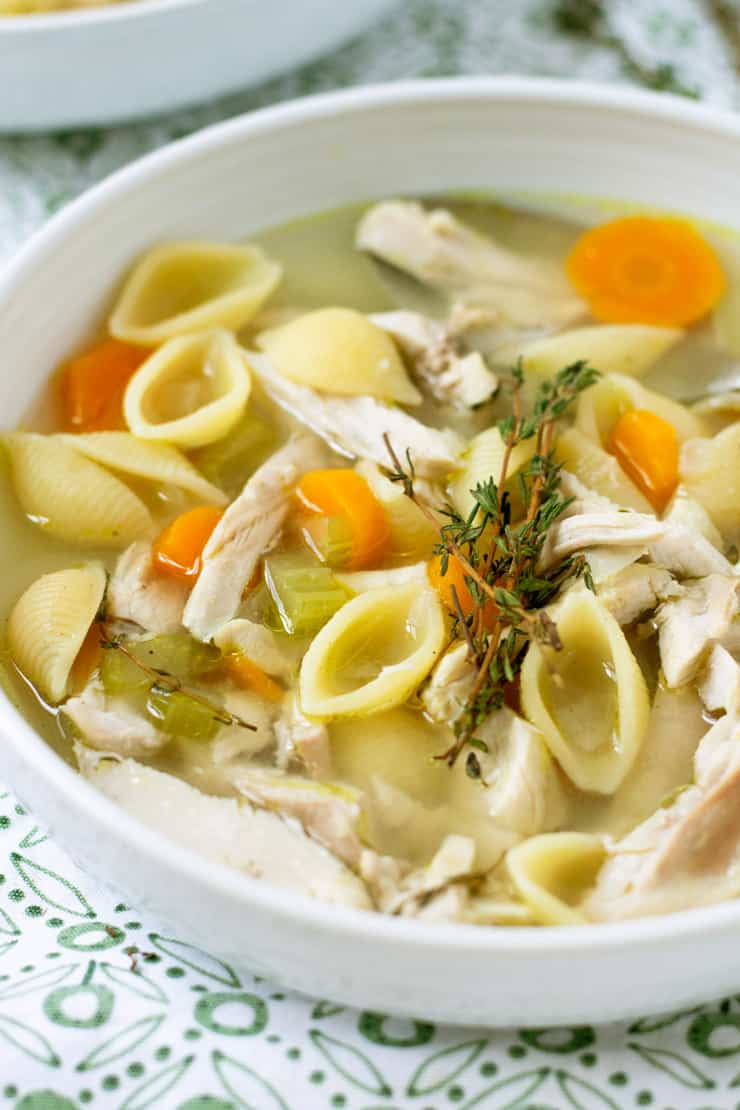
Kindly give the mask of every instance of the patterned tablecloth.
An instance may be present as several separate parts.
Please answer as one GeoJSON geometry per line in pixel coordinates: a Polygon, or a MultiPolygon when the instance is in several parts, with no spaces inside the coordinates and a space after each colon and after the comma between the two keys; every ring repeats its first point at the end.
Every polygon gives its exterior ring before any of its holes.
{"type": "MultiPolygon", "coordinates": [[[[730,1110],[740,1106],[740,996],[713,1002],[689,1012],[620,1026],[498,1031],[450,1029],[351,1010],[285,993],[196,949],[113,898],[76,867],[8,793],[0,794],[0,1106],[21,1110],[72,1110],[84,1107],[178,1110],[312,1110],[325,1107],[352,1110],[502,1110],[506,1108],[598,1110],[653,1106],[657,1110],[730,1110]]],[[[638,83],[736,107],[740,94],[740,0],[478,0],[405,0],[382,24],[332,57],[226,101],[137,126],[0,139],[0,256],[6,256],[44,220],[78,192],[148,150],[226,116],[288,97],[364,82],[461,73],[526,73],[638,83]]]]}

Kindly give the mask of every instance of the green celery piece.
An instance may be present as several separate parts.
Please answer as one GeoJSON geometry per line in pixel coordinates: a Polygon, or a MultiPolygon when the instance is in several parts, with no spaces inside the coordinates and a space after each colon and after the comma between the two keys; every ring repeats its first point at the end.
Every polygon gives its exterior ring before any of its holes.
{"type": "Polygon", "coordinates": [[[179,691],[173,691],[154,685],[150,691],[146,705],[147,715],[155,728],[170,735],[195,740],[209,741],[213,739],[224,722],[218,719],[214,710],[179,691]]]}
{"type": "Polygon", "coordinates": [[[103,651],[100,666],[100,675],[105,693],[111,696],[115,696],[127,694],[144,689],[151,685],[152,679],[122,652],[113,648],[103,651]]]}
{"type": "Polygon", "coordinates": [[[275,555],[264,561],[264,580],[278,614],[284,631],[292,635],[316,633],[350,597],[350,592],[339,583],[329,568],[289,555],[275,555]]]}
{"type": "Polygon", "coordinates": [[[352,532],[346,517],[339,515],[334,516],[318,514],[307,518],[303,528],[303,535],[307,544],[324,565],[334,568],[340,568],[346,566],[352,556],[352,532]]]}
{"type": "Polygon", "coordinates": [[[211,673],[221,667],[222,655],[217,647],[199,642],[184,631],[167,634],[162,634],[142,640],[130,643],[127,649],[141,662],[156,670],[173,676],[182,682],[191,682],[211,673]]]}
{"type": "Polygon", "coordinates": [[[224,439],[193,452],[191,458],[194,464],[208,480],[225,491],[230,498],[236,497],[247,480],[275,448],[277,436],[275,429],[264,419],[252,413],[247,413],[237,426],[224,439]]]}

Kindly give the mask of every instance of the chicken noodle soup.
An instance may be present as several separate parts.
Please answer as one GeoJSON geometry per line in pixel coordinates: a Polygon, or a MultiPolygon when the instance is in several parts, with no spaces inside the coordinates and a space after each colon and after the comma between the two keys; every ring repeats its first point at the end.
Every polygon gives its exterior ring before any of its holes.
{"type": "Polygon", "coordinates": [[[248,247],[190,241],[159,245],[135,262],[97,340],[67,355],[22,430],[5,433],[0,513],[14,558],[0,587],[6,622],[5,689],[59,753],[116,804],[182,844],[258,878],[326,901],[402,916],[503,925],[597,922],[676,910],[740,895],[740,689],[737,548],[740,538],[740,384],[734,239],[670,216],[620,215],[592,226],[573,208],[568,219],[480,201],[425,203],[399,199],[327,214],[272,230],[248,247]]]}

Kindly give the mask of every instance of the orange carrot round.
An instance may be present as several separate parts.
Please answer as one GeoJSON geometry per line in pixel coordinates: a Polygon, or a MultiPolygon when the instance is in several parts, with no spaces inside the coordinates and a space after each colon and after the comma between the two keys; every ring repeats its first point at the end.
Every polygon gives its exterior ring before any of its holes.
{"type": "Polygon", "coordinates": [[[126,428],[123,416],[123,395],[130,379],[149,354],[149,350],[114,339],[108,339],[84,354],[68,362],[63,370],[62,389],[65,428],[73,432],[88,432],[126,428]]]}
{"type": "Polygon", "coordinates": [[[153,544],[153,564],[157,572],[165,576],[193,583],[200,572],[202,552],[210,536],[223,514],[222,510],[209,506],[199,506],[182,514],[165,527],[153,544]]]}
{"type": "Polygon", "coordinates": [[[627,475],[645,495],[657,511],[662,511],[674,492],[678,482],[679,448],[676,432],[673,426],[651,411],[645,410],[629,410],[621,415],[612,430],[608,446],[627,475]]]}
{"type": "Polygon", "coordinates": [[[718,303],[726,288],[725,276],[715,252],[687,220],[667,217],[634,216],[617,219],[589,230],[581,235],[566,260],[566,271],[572,283],[588,303],[594,318],[604,322],[627,322],[682,327],[698,321],[718,303]]]}
{"type": "MultiPolygon", "coordinates": [[[[446,569],[443,574],[443,556],[435,555],[427,565],[427,572],[430,583],[438,593],[444,605],[452,615],[457,615],[452,593],[454,588],[464,618],[470,617],[478,606],[470,590],[466,580],[466,573],[460,560],[454,555],[448,555],[446,569]]],[[[489,630],[494,624],[498,611],[494,601],[490,598],[485,601],[483,613],[483,627],[489,630]]]]}
{"type": "Polygon", "coordinates": [[[267,700],[275,703],[281,700],[285,692],[283,688],[270,676],[248,657],[240,653],[230,653],[224,657],[224,667],[226,672],[236,685],[250,689],[267,700]]]}
{"type": "Polygon", "coordinates": [[[348,523],[351,536],[351,552],[346,569],[365,569],[381,562],[386,552],[389,539],[389,528],[384,509],[364,479],[352,469],[327,469],[308,472],[302,477],[296,489],[296,495],[301,507],[305,512],[345,518],[348,523]]]}

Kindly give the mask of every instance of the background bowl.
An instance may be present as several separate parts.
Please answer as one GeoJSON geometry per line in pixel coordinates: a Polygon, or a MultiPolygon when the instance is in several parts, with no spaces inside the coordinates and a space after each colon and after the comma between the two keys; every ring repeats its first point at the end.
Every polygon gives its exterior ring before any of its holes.
{"type": "MultiPolygon", "coordinates": [[[[64,350],[74,348],[109,301],[110,291],[139,250],[164,237],[243,237],[265,226],[310,212],[385,194],[441,193],[446,190],[572,192],[668,207],[740,227],[736,182],[740,179],[740,123],[733,117],[665,96],[546,81],[466,79],[362,89],[285,105],[220,125],[146,158],[98,186],[51,221],[19,255],[0,281],[0,408],[7,423],[15,423],[64,350]]],[[[121,890],[132,904],[157,914],[205,949],[292,987],[364,1008],[459,1023],[544,1025],[612,1020],[686,1005],[740,988],[740,903],[629,923],[555,929],[509,929],[422,924],[329,907],[275,889],[186,853],[127,817],[60,761],[4,697],[0,695],[0,728],[4,735],[0,772],[83,865],[121,890]]],[[[0,560],[23,557],[0,546],[0,560]]]]}
{"type": "Polygon", "coordinates": [[[392,4],[393,0],[244,0],[144,0],[105,7],[0,19],[0,132],[64,128],[85,124],[109,124],[200,102],[254,84],[330,50],[363,29],[392,4]]]}

